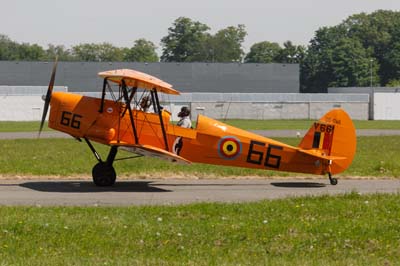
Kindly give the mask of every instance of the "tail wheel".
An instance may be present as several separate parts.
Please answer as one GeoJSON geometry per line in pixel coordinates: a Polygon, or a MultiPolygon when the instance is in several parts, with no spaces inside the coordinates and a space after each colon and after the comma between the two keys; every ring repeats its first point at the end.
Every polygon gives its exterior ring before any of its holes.
{"type": "Polygon", "coordinates": [[[337,179],[332,177],[331,173],[328,173],[329,178],[331,186],[332,185],[337,185],[338,181],[337,179]]]}
{"type": "Polygon", "coordinates": [[[116,173],[114,167],[104,162],[99,162],[93,167],[92,172],[93,181],[97,186],[101,186],[103,187],[107,186],[111,186],[115,183],[116,179],[116,173]]]}

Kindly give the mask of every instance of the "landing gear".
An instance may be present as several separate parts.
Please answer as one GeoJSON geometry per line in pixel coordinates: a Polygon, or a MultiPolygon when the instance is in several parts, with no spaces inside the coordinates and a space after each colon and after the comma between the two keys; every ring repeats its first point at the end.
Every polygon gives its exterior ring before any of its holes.
{"type": "Polygon", "coordinates": [[[118,147],[114,146],[112,146],[110,150],[106,162],[102,161],[100,156],[95,149],[88,139],[84,138],[91,150],[98,161],[98,163],[93,167],[92,172],[93,181],[95,185],[105,187],[114,185],[114,184],[116,180],[116,173],[114,168],[113,165],[118,149],[118,147]]]}
{"type": "Polygon", "coordinates": [[[115,183],[116,179],[116,173],[114,168],[112,165],[108,165],[106,162],[99,162],[93,167],[92,172],[93,182],[98,186],[111,186],[115,183]]]}
{"type": "Polygon", "coordinates": [[[328,173],[329,178],[331,186],[332,185],[337,185],[338,181],[337,179],[332,177],[331,173],[328,173]]]}
{"type": "Polygon", "coordinates": [[[337,185],[338,181],[337,179],[332,177],[331,170],[332,160],[327,160],[325,165],[326,169],[325,167],[327,174],[328,172],[328,175],[330,182],[331,185],[337,185]]]}

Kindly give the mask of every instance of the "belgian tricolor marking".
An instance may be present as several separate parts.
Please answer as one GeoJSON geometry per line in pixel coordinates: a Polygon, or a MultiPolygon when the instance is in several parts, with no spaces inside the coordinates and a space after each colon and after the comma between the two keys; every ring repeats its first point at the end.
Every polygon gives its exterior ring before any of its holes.
{"type": "Polygon", "coordinates": [[[320,149],[325,150],[329,153],[327,154],[330,155],[332,144],[334,131],[334,127],[333,125],[315,124],[315,129],[312,147],[316,149],[320,149]]]}
{"type": "Polygon", "coordinates": [[[241,153],[242,149],[242,145],[239,139],[233,136],[226,136],[222,138],[221,138],[218,143],[218,153],[221,158],[230,160],[234,159],[241,153]]]}

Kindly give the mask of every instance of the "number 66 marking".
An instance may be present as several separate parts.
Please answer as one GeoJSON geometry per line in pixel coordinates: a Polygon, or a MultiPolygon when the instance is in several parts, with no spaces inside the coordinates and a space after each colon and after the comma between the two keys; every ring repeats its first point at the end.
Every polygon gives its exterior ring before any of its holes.
{"type": "Polygon", "coordinates": [[[82,117],[81,115],[72,113],[67,111],[63,111],[61,116],[61,120],[60,122],[62,125],[71,127],[76,129],[80,129],[80,120],[82,117]]]}

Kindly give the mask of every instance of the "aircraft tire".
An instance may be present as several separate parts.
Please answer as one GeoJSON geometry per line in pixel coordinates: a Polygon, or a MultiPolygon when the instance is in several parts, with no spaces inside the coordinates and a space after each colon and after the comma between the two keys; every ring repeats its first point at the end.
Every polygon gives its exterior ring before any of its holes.
{"type": "Polygon", "coordinates": [[[93,167],[92,172],[93,181],[97,187],[98,186],[105,187],[114,185],[114,184],[116,180],[116,173],[114,167],[109,165],[104,162],[99,162],[93,167]]]}

